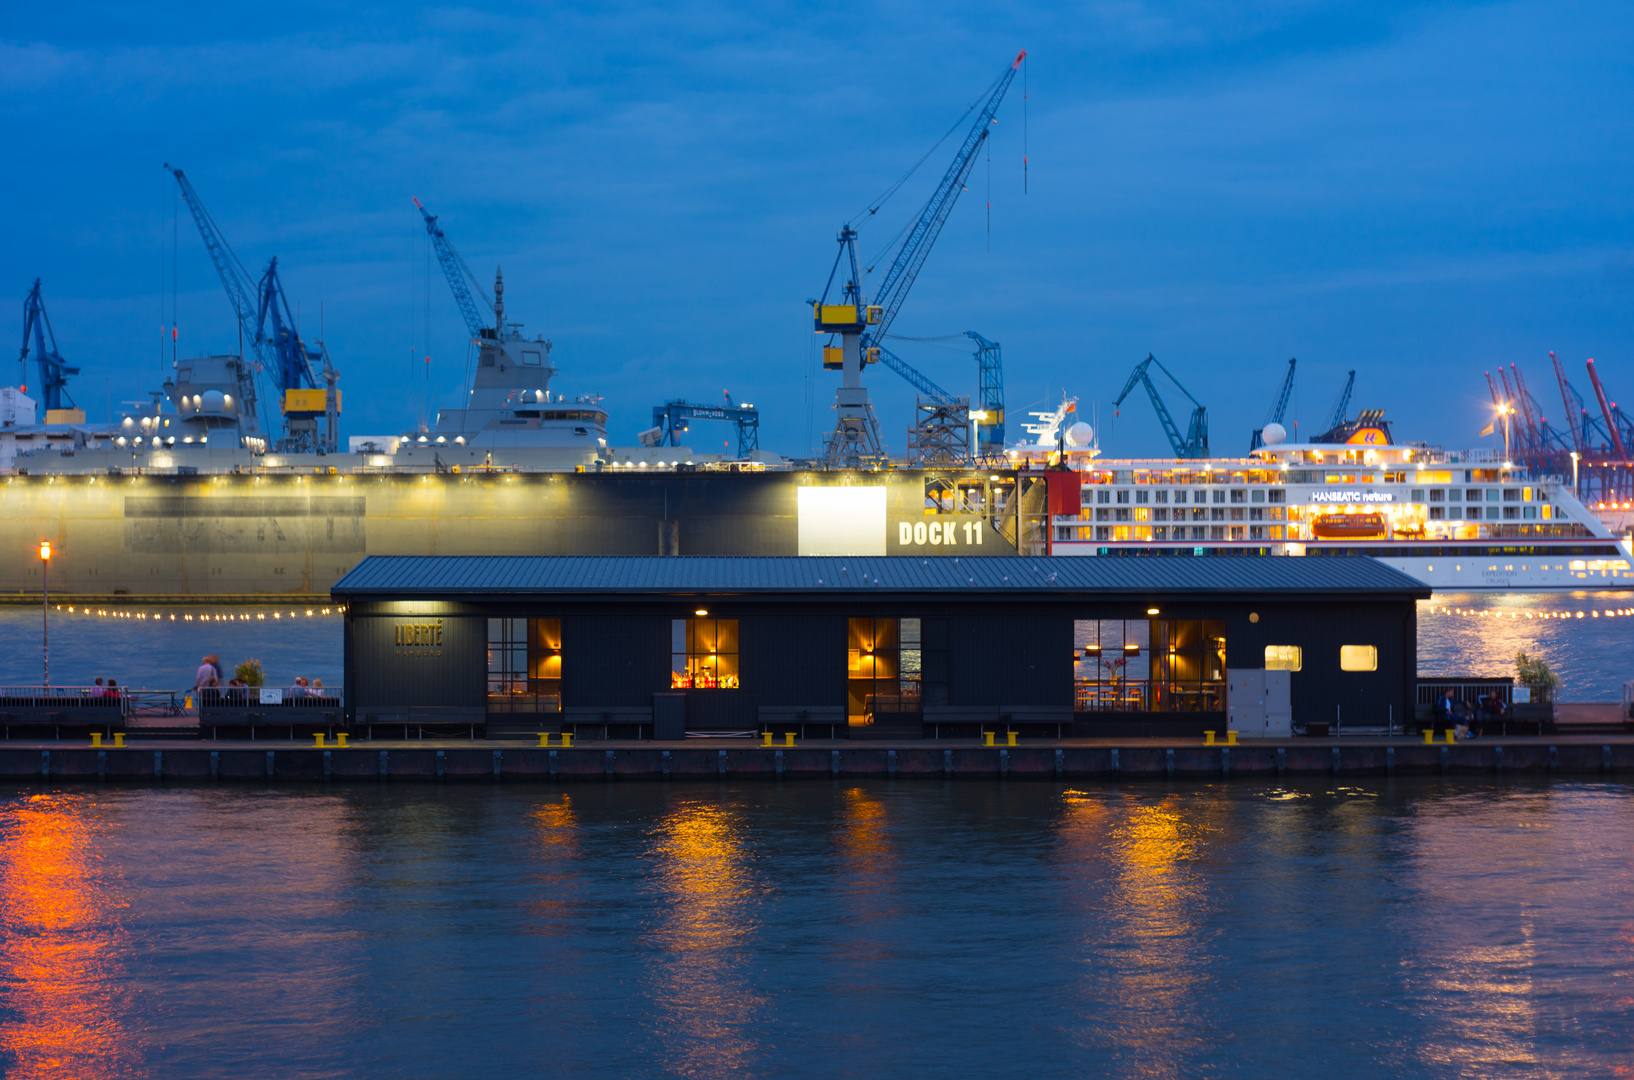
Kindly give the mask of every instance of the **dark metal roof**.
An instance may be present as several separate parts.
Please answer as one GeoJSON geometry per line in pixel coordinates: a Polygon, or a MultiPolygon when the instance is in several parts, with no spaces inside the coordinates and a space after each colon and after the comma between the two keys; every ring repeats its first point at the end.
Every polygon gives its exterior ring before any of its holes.
{"type": "Polygon", "coordinates": [[[1389,593],[1429,597],[1429,586],[1370,557],[1290,557],[1286,556],[1125,558],[1121,557],[913,557],[407,556],[369,556],[331,589],[336,596],[455,596],[536,594],[843,593],[878,590],[919,593],[976,594],[1120,593],[1125,594],[1228,593],[1389,593]]]}

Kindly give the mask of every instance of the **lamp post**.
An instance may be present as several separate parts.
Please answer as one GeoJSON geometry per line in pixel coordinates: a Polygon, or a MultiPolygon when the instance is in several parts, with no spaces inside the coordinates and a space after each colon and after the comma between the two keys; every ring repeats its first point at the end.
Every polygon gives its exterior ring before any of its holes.
{"type": "Polygon", "coordinates": [[[1580,455],[1577,451],[1571,451],[1570,456],[1572,461],[1573,473],[1573,493],[1575,497],[1581,497],[1579,487],[1578,475],[1580,455]]]}
{"type": "Polygon", "coordinates": [[[50,687],[49,674],[49,596],[48,573],[50,560],[52,556],[52,549],[49,541],[41,541],[39,547],[39,556],[42,561],[42,636],[43,658],[43,687],[50,687]]]}

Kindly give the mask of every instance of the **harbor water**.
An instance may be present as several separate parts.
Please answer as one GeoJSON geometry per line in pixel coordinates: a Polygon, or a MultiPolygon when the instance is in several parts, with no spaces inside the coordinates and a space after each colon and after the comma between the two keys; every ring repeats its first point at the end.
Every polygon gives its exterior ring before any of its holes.
{"type": "Polygon", "coordinates": [[[288,788],[38,785],[0,793],[0,1073],[9,1077],[859,1076],[1570,1077],[1624,1075],[1634,1052],[1626,1015],[1634,997],[1633,790],[1614,784],[1382,778],[1335,783],[1063,786],[1052,782],[816,781],[783,784],[381,785],[288,788]]]}
{"type": "MultiPolygon", "coordinates": [[[[228,674],[238,662],[251,657],[261,660],[268,685],[290,685],[295,677],[321,678],[329,687],[342,684],[342,615],[309,607],[156,607],[105,609],[106,614],[51,611],[52,680],[55,685],[88,685],[95,677],[116,678],[122,686],[169,690],[191,688],[201,655],[218,654],[228,674]]],[[[1628,642],[1634,635],[1634,617],[1607,613],[1634,607],[1634,592],[1624,591],[1441,594],[1419,604],[1419,671],[1425,675],[1512,676],[1518,650],[1542,657],[1564,679],[1559,701],[1619,701],[1622,681],[1634,677],[1628,642]]],[[[39,608],[0,607],[0,684],[35,684],[41,679],[41,612],[39,608]]]]}

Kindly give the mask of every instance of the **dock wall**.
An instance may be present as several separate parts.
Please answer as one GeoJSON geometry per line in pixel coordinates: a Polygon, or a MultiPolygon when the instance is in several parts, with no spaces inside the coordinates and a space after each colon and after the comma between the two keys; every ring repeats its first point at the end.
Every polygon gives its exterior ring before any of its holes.
{"type": "MultiPolygon", "coordinates": [[[[887,511],[878,524],[884,554],[1014,554],[1015,522],[1000,516],[1001,530],[988,525],[980,551],[965,550],[969,532],[947,528],[947,540],[932,544],[913,538],[912,523],[927,523],[926,483],[952,474],[906,470],[864,474],[822,472],[602,474],[546,473],[374,473],[324,470],[310,474],[118,475],[14,475],[0,479],[0,551],[29,552],[45,539],[54,545],[49,581],[53,598],[98,597],[288,598],[326,596],[331,586],[367,555],[801,555],[799,488],[811,486],[883,486],[887,511]]],[[[39,559],[15,558],[0,562],[0,594],[40,596],[39,559]]],[[[990,484],[985,469],[971,479],[990,510],[996,505],[994,487],[1034,482],[1036,476],[990,484]]],[[[949,523],[980,522],[983,515],[960,512],[944,519],[949,523]]]]}
{"type": "Polygon", "coordinates": [[[131,746],[120,749],[51,744],[0,748],[0,780],[199,780],[294,783],[350,781],[534,782],[917,777],[931,779],[1272,779],[1286,775],[1523,775],[1634,778],[1634,739],[1615,742],[1485,742],[1450,745],[1366,745],[1110,746],[937,747],[933,745],[787,748],[631,745],[558,748],[365,744],[346,748],[275,747],[131,746]]]}

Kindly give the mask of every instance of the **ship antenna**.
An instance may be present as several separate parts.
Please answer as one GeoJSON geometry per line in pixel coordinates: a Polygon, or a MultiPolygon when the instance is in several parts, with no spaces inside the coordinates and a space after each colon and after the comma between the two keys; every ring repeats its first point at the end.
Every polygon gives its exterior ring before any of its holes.
{"type": "Polygon", "coordinates": [[[496,266],[495,293],[495,305],[496,333],[503,339],[504,323],[504,307],[503,296],[504,288],[503,284],[502,267],[496,266]]]}

